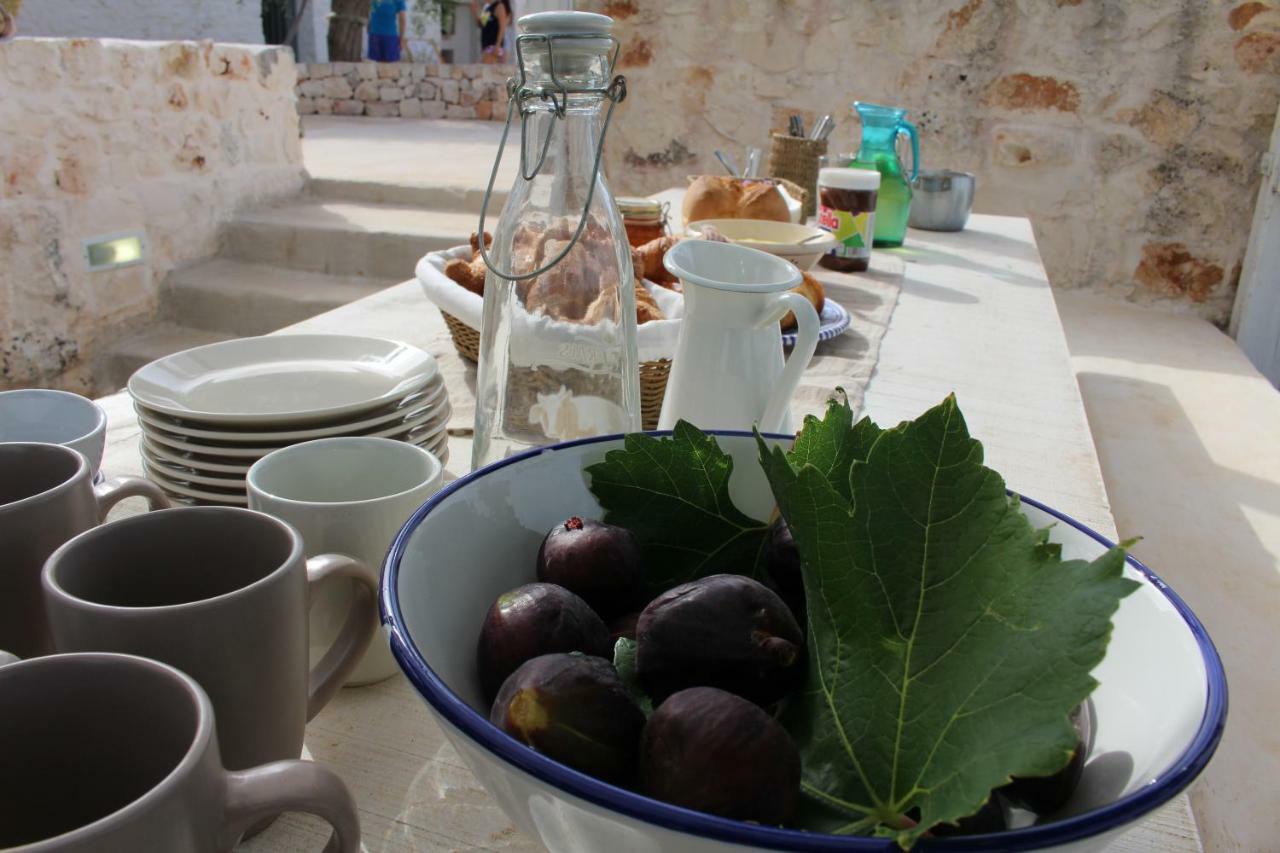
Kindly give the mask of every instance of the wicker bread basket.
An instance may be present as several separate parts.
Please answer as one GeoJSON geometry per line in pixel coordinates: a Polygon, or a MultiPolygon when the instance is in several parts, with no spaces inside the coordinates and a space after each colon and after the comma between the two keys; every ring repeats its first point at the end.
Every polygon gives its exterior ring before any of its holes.
{"type": "MultiPolygon", "coordinates": [[[[669,358],[639,363],[642,428],[646,430],[656,430],[671,366],[669,358]]],[[[480,332],[442,309],[441,313],[448,327],[455,348],[461,357],[474,363],[478,361],[480,332]]],[[[548,391],[555,390],[549,386],[545,388],[534,387],[533,391],[548,391]]],[[[530,384],[536,383],[536,379],[531,377],[530,384]]]]}

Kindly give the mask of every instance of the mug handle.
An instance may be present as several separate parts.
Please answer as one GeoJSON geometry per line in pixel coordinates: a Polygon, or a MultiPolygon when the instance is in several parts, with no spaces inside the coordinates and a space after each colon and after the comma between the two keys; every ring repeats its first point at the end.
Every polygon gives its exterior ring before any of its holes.
{"type": "Polygon", "coordinates": [[[331,825],[332,833],[324,849],[325,853],[358,853],[361,849],[359,820],[354,801],[344,783],[334,771],[314,762],[298,760],[284,760],[241,771],[226,771],[225,839],[222,849],[230,849],[250,827],[266,818],[290,811],[301,811],[319,816],[331,825]]]}
{"type": "Polygon", "coordinates": [[[344,577],[356,582],[357,588],[343,625],[332,645],[309,674],[307,720],[311,720],[334,696],[359,663],[373,636],[378,624],[376,609],[378,574],[363,562],[342,554],[324,554],[307,559],[307,575],[309,595],[313,594],[318,584],[331,577],[344,577]]]}
{"type": "Polygon", "coordinates": [[[797,341],[771,394],[759,423],[760,432],[780,432],[785,414],[803,373],[808,366],[815,352],[819,333],[819,318],[812,304],[802,295],[790,291],[777,295],[769,302],[761,326],[778,323],[789,310],[798,318],[797,341]]]}
{"type": "Polygon", "coordinates": [[[123,476],[110,479],[94,487],[94,493],[98,506],[99,522],[104,521],[112,508],[123,499],[131,497],[145,497],[148,502],[148,512],[171,507],[170,501],[157,485],[144,478],[129,476],[123,476]]]}

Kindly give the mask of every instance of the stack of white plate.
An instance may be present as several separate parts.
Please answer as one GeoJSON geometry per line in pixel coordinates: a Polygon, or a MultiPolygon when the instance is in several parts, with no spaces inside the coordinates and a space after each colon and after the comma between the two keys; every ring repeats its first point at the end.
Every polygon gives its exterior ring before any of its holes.
{"type": "Polygon", "coordinates": [[[233,340],[200,347],[159,359],[136,372],[128,383],[142,431],[141,454],[146,475],[179,502],[245,506],[247,502],[245,479],[249,467],[268,452],[297,443],[336,436],[376,436],[405,441],[430,450],[445,464],[448,456],[447,422],[452,409],[434,357],[419,349],[396,341],[339,335],[278,335],[233,340]]]}

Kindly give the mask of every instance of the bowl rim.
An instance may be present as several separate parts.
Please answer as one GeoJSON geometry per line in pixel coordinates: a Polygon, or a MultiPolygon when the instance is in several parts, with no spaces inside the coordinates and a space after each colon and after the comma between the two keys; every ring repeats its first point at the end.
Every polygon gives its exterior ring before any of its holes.
{"type": "MultiPolygon", "coordinates": [[[[898,850],[893,840],[864,836],[840,836],[756,825],[707,814],[655,800],[572,769],[533,750],[501,731],[456,695],[430,667],[409,637],[398,595],[398,578],[409,540],[426,517],[456,491],[503,468],[546,454],[590,444],[620,441],[622,433],[569,441],[533,449],[490,464],[450,483],[415,511],[393,540],[386,559],[379,596],[380,619],[387,633],[393,656],[416,690],[434,711],[478,745],[502,761],[567,794],[644,823],[721,842],[782,850],[815,851],[898,850]]],[[[1125,560],[1170,601],[1193,634],[1205,665],[1207,682],[1204,714],[1192,741],[1163,774],[1128,795],[1105,806],[1059,821],[991,834],[922,840],[922,849],[989,850],[995,842],[1003,850],[1033,850],[1091,837],[1133,822],[1161,806],[1186,788],[1208,764],[1222,735],[1227,711],[1227,685],[1222,661],[1204,626],[1182,599],[1154,572],[1129,554],[1125,560]]],[[[1010,491],[1022,500],[1109,548],[1116,544],[1079,521],[1036,500],[1010,491]]],[[[713,436],[752,437],[752,432],[737,430],[706,430],[713,436]]],[[[766,432],[763,437],[791,442],[794,436],[766,432]]],[[[672,435],[668,429],[645,432],[658,437],[672,435]]]]}
{"type": "Polygon", "coordinates": [[[759,240],[752,238],[734,237],[724,234],[727,241],[774,254],[792,256],[824,253],[834,246],[838,241],[831,232],[817,226],[803,223],[780,222],[773,220],[718,218],[709,218],[688,223],[685,227],[685,234],[692,235],[698,231],[697,226],[711,225],[724,232],[723,223],[730,223],[729,230],[737,223],[760,223],[769,227],[782,226],[787,229],[801,230],[809,232],[807,236],[812,242],[772,240],[759,240]],[[826,240],[811,240],[819,234],[826,234],[826,240]],[[749,243],[741,243],[745,238],[749,243]]]}

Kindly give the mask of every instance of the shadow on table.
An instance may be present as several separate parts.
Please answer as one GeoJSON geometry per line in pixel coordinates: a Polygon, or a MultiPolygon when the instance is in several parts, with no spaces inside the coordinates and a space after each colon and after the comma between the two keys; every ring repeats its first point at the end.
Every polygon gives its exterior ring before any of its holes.
{"type": "MultiPolygon", "coordinates": [[[[973,254],[963,256],[938,249],[934,247],[907,244],[898,249],[888,250],[908,264],[918,264],[926,266],[946,266],[975,271],[1001,281],[1024,286],[1045,287],[1048,279],[1030,276],[995,265],[983,263],[974,259],[973,254]]],[[[1030,262],[1027,258],[1010,256],[1014,260],[1026,263],[1030,262]]]]}

